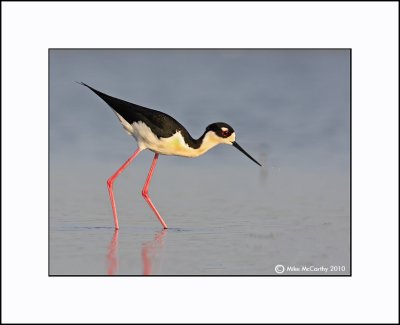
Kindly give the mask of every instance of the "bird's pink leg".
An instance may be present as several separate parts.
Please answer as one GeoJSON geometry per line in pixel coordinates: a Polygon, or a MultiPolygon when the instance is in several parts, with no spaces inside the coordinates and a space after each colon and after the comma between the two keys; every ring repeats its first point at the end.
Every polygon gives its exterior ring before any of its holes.
{"type": "Polygon", "coordinates": [[[155,214],[165,230],[168,228],[166,224],[153,204],[148,194],[148,190],[150,183],[158,158],[159,153],[156,153],[153,160],[147,179],[142,190],[142,195],[149,205],[155,214]]]}
{"type": "Polygon", "coordinates": [[[141,150],[139,147],[130,158],[107,180],[107,185],[109,193],[112,208],[114,219],[115,225],[115,229],[119,229],[118,219],[117,214],[116,208],[113,191],[113,184],[115,180],[122,172],[135,158],[140,152],[141,150]]]}

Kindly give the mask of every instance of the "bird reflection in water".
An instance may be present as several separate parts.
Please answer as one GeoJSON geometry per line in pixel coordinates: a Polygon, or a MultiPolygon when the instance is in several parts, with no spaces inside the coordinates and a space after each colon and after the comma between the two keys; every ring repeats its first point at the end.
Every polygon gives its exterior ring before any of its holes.
{"type": "MultiPolygon", "coordinates": [[[[153,274],[156,267],[158,263],[159,257],[164,244],[163,239],[167,233],[167,229],[163,229],[163,230],[156,233],[153,240],[143,243],[142,246],[141,252],[143,267],[143,275],[149,275],[153,274]]],[[[118,228],[114,232],[114,233],[108,249],[107,258],[107,275],[115,275],[118,271],[118,228]]]]}
{"type": "Polygon", "coordinates": [[[107,265],[108,263],[107,269],[107,273],[108,275],[112,275],[116,273],[118,269],[118,229],[115,229],[111,242],[109,246],[107,257],[107,265]]]}
{"type": "Polygon", "coordinates": [[[143,271],[143,275],[150,275],[154,273],[154,265],[158,266],[157,263],[159,259],[159,255],[163,247],[163,239],[166,235],[167,229],[163,229],[163,230],[157,233],[152,241],[147,242],[142,245],[142,253],[143,271]]]}

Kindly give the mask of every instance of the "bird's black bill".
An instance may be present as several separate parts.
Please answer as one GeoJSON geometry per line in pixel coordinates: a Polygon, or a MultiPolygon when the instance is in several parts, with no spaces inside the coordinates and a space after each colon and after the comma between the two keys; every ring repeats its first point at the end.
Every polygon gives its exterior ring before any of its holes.
{"type": "Polygon", "coordinates": [[[249,158],[257,164],[262,167],[263,166],[252,157],[240,146],[239,145],[235,140],[233,143],[232,141],[232,145],[247,156],[249,158]]]}

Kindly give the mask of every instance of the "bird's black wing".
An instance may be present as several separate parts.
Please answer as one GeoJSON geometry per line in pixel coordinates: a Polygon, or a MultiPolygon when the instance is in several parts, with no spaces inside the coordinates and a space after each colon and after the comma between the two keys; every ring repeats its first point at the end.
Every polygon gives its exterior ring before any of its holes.
{"type": "Polygon", "coordinates": [[[148,108],[122,100],[108,95],[101,92],[82,82],[79,83],[89,88],[101,98],[116,112],[121,116],[130,124],[141,121],[148,125],[152,131],[160,137],[170,137],[176,132],[182,130],[186,131],[180,123],[170,116],[162,112],[148,108]]]}

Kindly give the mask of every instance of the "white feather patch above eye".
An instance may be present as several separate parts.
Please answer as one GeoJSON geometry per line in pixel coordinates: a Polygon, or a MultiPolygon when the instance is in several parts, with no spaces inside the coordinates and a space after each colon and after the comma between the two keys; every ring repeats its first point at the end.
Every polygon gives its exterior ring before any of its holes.
{"type": "Polygon", "coordinates": [[[225,127],[221,127],[221,130],[225,132],[226,131],[228,131],[228,128],[225,127]]]}

